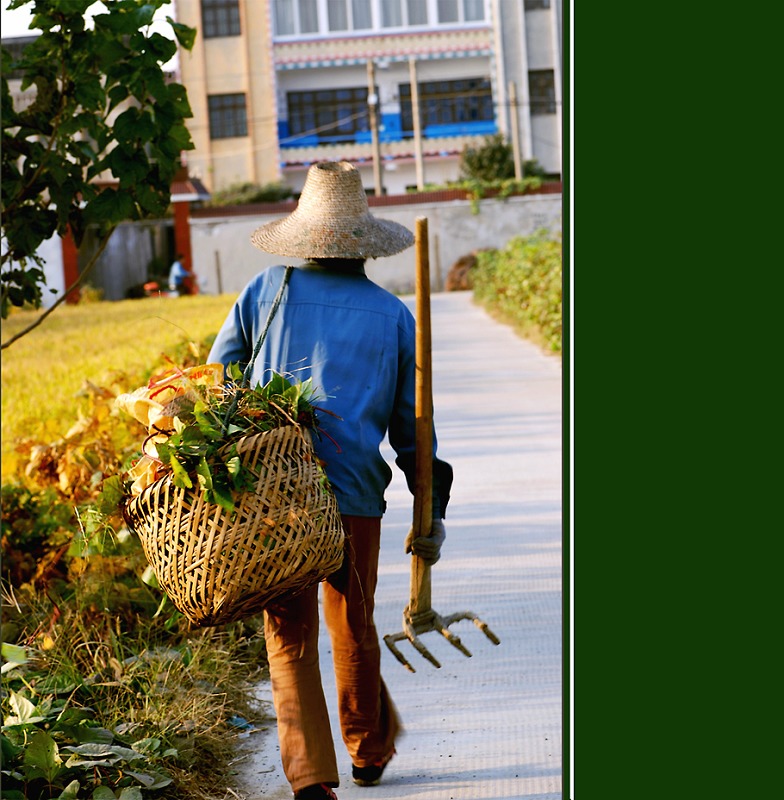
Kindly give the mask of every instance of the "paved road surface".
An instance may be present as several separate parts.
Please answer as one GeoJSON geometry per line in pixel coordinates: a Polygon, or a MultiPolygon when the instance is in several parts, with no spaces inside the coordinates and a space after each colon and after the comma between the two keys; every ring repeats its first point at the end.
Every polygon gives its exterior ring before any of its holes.
{"type": "MultiPolygon", "coordinates": [[[[360,789],[351,782],[351,764],[339,735],[328,637],[322,629],[321,660],[341,775],[340,800],[363,797],[367,800],[562,800],[562,698],[561,361],[518,337],[474,305],[470,291],[433,294],[432,300],[434,418],[439,441],[439,455],[454,466],[455,480],[445,523],[447,534],[441,560],[432,568],[432,607],[443,615],[467,609],[479,615],[501,640],[497,647],[468,620],[451,626],[473,655],[468,659],[436,632],[423,633],[421,640],[443,666],[437,670],[406,641],[399,646],[417,672],[408,673],[382,642],[382,671],[406,728],[380,786],[360,789]]],[[[387,495],[389,508],[383,522],[376,623],[381,636],[399,631],[408,596],[410,565],[402,546],[411,518],[411,499],[401,473],[393,466],[396,473],[387,495]]],[[[265,731],[252,733],[243,744],[244,759],[239,767],[242,793],[249,800],[292,798],[290,789],[281,771],[274,723],[265,731]]],[[[258,688],[260,698],[271,701],[268,683],[258,688]]],[[[406,298],[413,312],[415,299],[406,298]]],[[[384,451],[393,464],[393,451],[384,451]]]]}

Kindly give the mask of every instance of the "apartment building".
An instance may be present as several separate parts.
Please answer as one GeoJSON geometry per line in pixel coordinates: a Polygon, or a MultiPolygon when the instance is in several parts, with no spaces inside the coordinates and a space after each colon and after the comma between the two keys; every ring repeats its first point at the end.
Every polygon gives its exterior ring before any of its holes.
{"type": "Polygon", "coordinates": [[[199,31],[193,51],[180,53],[180,81],[186,86],[194,115],[189,126],[196,149],[187,153],[188,171],[214,192],[238,182],[268,183],[281,180],[299,192],[312,162],[343,159],[357,163],[369,193],[399,194],[408,188],[456,180],[463,147],[481,145],[487,135],[499,132],[518,143],[521,160],[535,159],[551,174],[561,173],[561,0],[176,0],[176,18],[199,31]]]}

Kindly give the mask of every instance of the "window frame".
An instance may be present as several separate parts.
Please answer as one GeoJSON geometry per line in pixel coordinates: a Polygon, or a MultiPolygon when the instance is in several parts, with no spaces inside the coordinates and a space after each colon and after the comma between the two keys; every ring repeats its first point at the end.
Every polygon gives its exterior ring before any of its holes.
{"type": "Polygon", "coordinates": [[[239,0],[200,0],[200,6],[202,30],[204,39],[238,36],[242,34],[239,0]]]}
{"type": "Polygon", "coordinates": [[[213,94],[207,96],[209,132],[210,140],[216,140],[248,137],[247,97],[245,92],[235,92],[233,93],[213,94]]]}
{"type": "Polygon", "coordinates": [[[538,70],[529,70],[528,74],[530,115],[535,116],[557,113],[555,86],[555,74],[553,69],[542,69],[538,70]]]}
{"type": "Polygon", "coordinates": [[[351,86],[328,89],[296,90],[286,93],[288,133],[286,139],[290,145],[297,146],[296,138],[308,140],[315,136],[321,142],[353,142],[358,134],[369,131],[368,99],[368,86],[351,86]],[[345,120],[341,126],[337,127],[339,120],[345,120]]]}
{"type": "MultiPolygon", "coordinates": [[[[492,92],[492,85],[489,79],[478,77],[463,78],[418,82],[421,126],[424,131],[428,127],[451,126],[469,126],[476,123],[495,123],[496,119],[492,92]]],[[[404,139],[413,136],[413,112],[410,83],[403,83],[398,86],[401,114],[401,122],[404,139]]]]}

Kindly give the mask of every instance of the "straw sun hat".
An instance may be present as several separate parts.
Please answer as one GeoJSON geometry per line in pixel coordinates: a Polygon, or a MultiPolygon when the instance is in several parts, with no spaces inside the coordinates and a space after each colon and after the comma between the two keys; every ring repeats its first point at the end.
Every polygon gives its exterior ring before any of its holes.
{"type": "Polygon", "coordinates": [[[362,259],[389,256],[406,249],[414,243],[414,235],[406,227],[393,221],[380,219],[371,215],[359,171],[349,162],[324,162],[311,165],[296,209],[288,217],[260,226],[251,236],[252,245],[272,254],[305,258],[335,258],[362,259]]]}

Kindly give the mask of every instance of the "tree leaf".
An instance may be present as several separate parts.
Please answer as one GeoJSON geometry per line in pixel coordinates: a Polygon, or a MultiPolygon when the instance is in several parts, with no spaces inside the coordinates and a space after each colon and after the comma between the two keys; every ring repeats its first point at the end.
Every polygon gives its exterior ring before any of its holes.
{"type": "Polygon", "coordinates": [[[16,665],[21,665],[27,663],[27,650],[25,647],[9,643],[3,642],[1,646],[1,652],[3,659],[16,665]]]}
{"type": "Polygon", "coordinates": [[[160,749],[162,739],[154,737],[147,737],[133,742],[133,748],[140,753],[147,754],[153,754],[160,749]]]}
{"type": "Polygon", "coordinates": [[[203,455],[199,461],[199,462],[196,470],[198,477],[200,487],[202,491],[209,492],[213,489],[213,479],[209,464],[203,455]]]}
{"type": "Polygon", "coordinates": [[[234,499],[231,490],[223,482],[215,481],[211,492],[204,495],[209,502],[214,502],[229,512],[233,511],[235,506],[234,499]]]}
{"type": "Polygon", "coordinates": [[[170,461],[169,466],[171,467],[173,474],[173,481],[175,485],[180,488],[193,488],[193,483],[188,474],[177,458],[173,456],[170,461]]]}
{"type": "Polygon", "coordinates": [[[176,22],[169,15],[165,18],[169,23],[178,42],[184,49],[190,51],[194,44],[197,32],[196,29],[189,27],[181,23],[176,22]]]}
{"type": "Polygon", "coordinates": [[[91,800],[117,800],[117,797],[111,788],[102,784],[101,786],[96,787],[91,796],[91,800]]]}
{"type": "Polygon", "coordinates": [[[143,800],[142,791],[137,787],[124,787],[121,791],[119,797],[118,795],[118,800],[143,800]]]}
{"type": "Polygon", "coordinates": [[[28,698],[12,690],[10,693],[9,701],[13,715],[5,718],[4,723],[6,726],[22,724],[31,724],[43,721],[44,717],[40,713],[36,705],[31,702],[28,698]]]}
{"type": "MultiPolygon", "coordinates": [[[[80,788],[80,784],[78,780],[72,780],[63,790],[58,797],[57,800],[77,800],[80,788]]],[[[92,797],[95,798],[95,792],[92,797]]],[[[108,788],[107,786],[102,788],[108,788]]]]}
{"type": "Polygon", "coordinates": [[[62,760],[55,740],[45,731],[37,730],[32,736],[25,750],[23,758],[23,770],[29,779],[35,776],[43,777],[51,783],[55,778],[62,768],[62,760]]]}
{"type": "Polygon", "coordinates": [[[16,745],[4,734],[0,733],[0,751],[2,754],[2,763],[6,764],[10,762],[18,756],[22,752],[23,748],[16,745]]]}
{"type": "Polygon", "coordinates": [[[106,223],[118,223],[133,217],[134,207],[133,200],[127,193],[118,191],[112,188],[106,188],[90,201],[84,211],[85,218],[90,221],[100,221],[106,223]]]}

